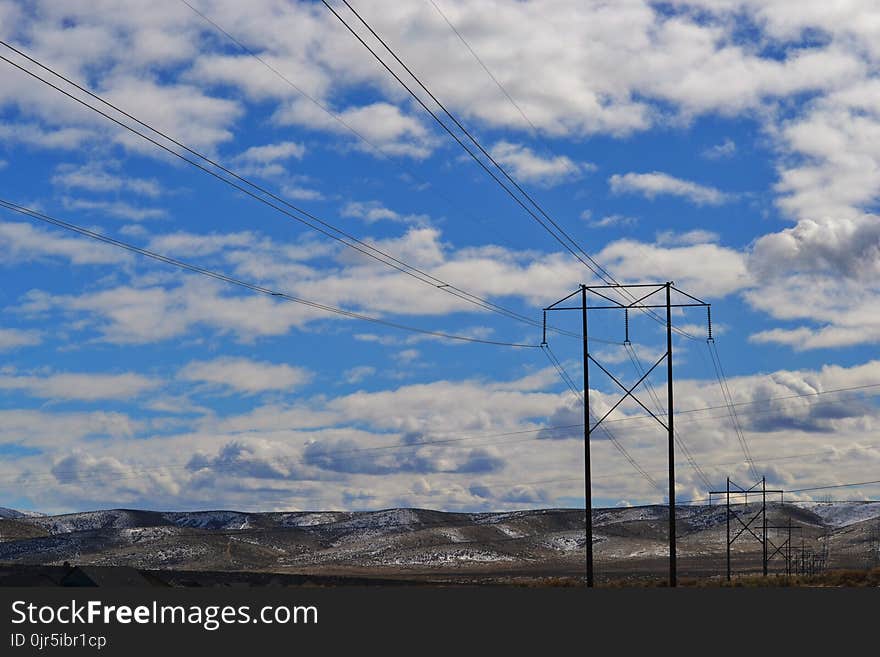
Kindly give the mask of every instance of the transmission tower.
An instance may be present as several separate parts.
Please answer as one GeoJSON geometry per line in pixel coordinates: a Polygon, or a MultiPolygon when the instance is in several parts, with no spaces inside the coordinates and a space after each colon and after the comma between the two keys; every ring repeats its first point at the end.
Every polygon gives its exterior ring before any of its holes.
{"type": "MultiPolygon", "coordinates": [[[[542,344],[547,345],[547,313],[555,311],[581,311],[582,319],[584,409],[585,499],[586,523],[586,578],[588,587],[594,586],[590,439],[593,432],[628,398],[633,400],[662,426],[668,435],[669,583],[673,587],[677,585],[676,550],[674,391],[673,380],[673,332],[688,335],[673,326],[672,308],[703,307],[709,309],[711,305],[676,288],[672,282],[655,284],[609,285],[590,286],[583,284],[575,291],[544,309],[544,334],[542,344]],[[634,384],[628,387],[617,378],[590,353],[588,327],[589,311],[615,310],[624,312],[625,340],[629,344],[629,318],[631,310],[646,313],[663,322],[654,309],[665,309],[666,351],[634,384]],[[590,418],[590,363],[600,369],[624,394],[608,411],[593,424],[590,418]],[[648,377],[664,361],[667,369],[667,417],[665,422],[633,393],[648,377]],[[561,305],[579,295],[580,305],[561,305]],[[665,303],[657,303],[655,296],[665,291],[665,303]],[[599,300],[591,303],[591,295],[599,300]],[[674,304],[673,293],[677,297],[674,304]]],[[[711,339],[711,320],[707,331],[711,339]]]]}
{"type": "Polygon", "coordinates": [[[780,489],[767,489],[765,476],[747,489],[728,479],[725,491],[709,491],[710,507],[712,495],[724,495],[726,506],[726,579],[730,582],[732,573],[731,562],[732,546],[742,537],[753,537],[762,546],[762,574],[767,577],[769,563],[778,553],[788,560],[787,572],[791,570],[791,531],[798,528],[792,527],[790,517],[788,526],[769,526],[767,516],[767,494],[780,495],[780,503],[784,503],[784,491],[780,489]],[[768,537],[768,530],[784,530],[788,529],[787,538],[778,545],[768,537]],[[760,503],[758,511],[751,515],[748,504],[748,494],[760,496],[760,503]],[[731,503],[731,496],[745,498],[742,511],[737,510],[731,503]],[[732,535],[732,523],[738,531],[732,535]],[[773,552],[768,552],[771,547],[773,552]]]}

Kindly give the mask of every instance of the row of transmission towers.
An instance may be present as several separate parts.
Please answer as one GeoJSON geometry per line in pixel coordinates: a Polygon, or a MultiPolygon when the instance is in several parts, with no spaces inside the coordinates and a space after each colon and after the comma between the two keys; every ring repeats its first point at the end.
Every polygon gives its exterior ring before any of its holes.
{"type": "MultiPolygon", "coordinates": [[[[586,583],[588,587],[594,586],[591,463],[591,436],[627,398],[633,401],[662,427],[667,437],[668,463],[669,585],[674,587],[677,583],[675,460],[676,435],[675,430],[673,367],[673,333],[694,337],[673,324],[673,313],[692,308],[706,308],[708,342],[713,342],[711,305],[676,287],[673,282],[651,284],[580,285],[578,289],[545,308],[542,346],[547,346],[548,314],[559,311],[578,311],[581,317],[583,356],[583,389],[585,509],[586,535],[586,583]],[[590,348],[589,317],[597,311],[617,311],[623,314],[625,335],[624,345],[630,345],[630,315],[635,312],[650,316],[665,327],[666,350],[633,384],[624,383],[599,361],[590,348]],[[610,380],[621,393],[616,402],[594,422],[590,399],[590,380],[593,367],[610,380]],[[667,389],[665,414],[662,409],[653,410],[639,398],[637,391],[641,385],[650,386],[649,375],[665,364],[667,389]]],[[[726,573],[728,581],[732,576],[731,550],[738,540],[755,539],[762,547],[762,572],[766,576],[774,560],[782,562],[786,574],[814,574],[823,570],[827,562],[828,540],[824,541],[823,551],[808,551],[802,526],[793,525],[790,515],[787,525],[769,525],[767,514],[767,495],[778,495],[784,505],[784,491],[766,489],[766,477],[749,488],[740,487],[728,478],[726,490],[709,492],[710,507],[713,495],[725,495],[727,534],[726,548],[727,564],[726,573]],[[756,511],[748,506],[749,494],[760,497],[760,506],[756,511]],[[745,505],[740,510],[737,498],[745,499],[745,505]],[[794,539],[796,534],[800,539],[800,550],[794,539]]]]}

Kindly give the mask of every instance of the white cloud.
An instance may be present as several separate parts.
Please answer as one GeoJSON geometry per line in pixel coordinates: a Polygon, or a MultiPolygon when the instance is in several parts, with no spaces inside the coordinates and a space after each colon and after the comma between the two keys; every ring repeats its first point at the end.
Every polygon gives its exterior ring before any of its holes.
{"type": "Polygon", "coordinates": [[[165,340],[185,334],[189,330],[200,326],[235,335],[242,341],[251,341],[257,337],[286,334],[292,327],[326,317],[325,313],[292,303],[278,302],[263,296],[228,296],[226,287],[201,280],[185,279],[181,285],[167,289],[157,286],[139,288],[122,286],[76,296],[55,295],[33,292],[27,296],[22,308],[26,312],[44,312],[53,308],[80,318],[79,329],[89,327],[99,332],[103,340],[118,344],[141,344],[165,340]]]}
{"type": "Polygon", "coordinates": [[[66,259],[73,264],[85,265],[112,264],[126,261],[130,257],[107,245],[95,242],[85,238],[68,237],[57,232],[39,229],[27,223],[0,222],[0,262],[12,263],[50,257],[58,257],[66,259]]]}
{"type": "Polygon", "coordinates": [[[24,445],[41,449],[62,449],[80,440],[101,437],[130,438],[140,431],[142,423],[134,420],[126,414],[102,411],[84,412],[49,412],[20,409],[0,410],[0,442],[24,445]]]}
{"type": "MultiPolygon", "coordinates": [[[[51,179],[52,184],[71,189],[75,188],[93,192],[112,192],[127,191],[152,198],[160,196],[162,190],[157,180],[151,179],[146,179],[128,175],[120,175],[107,171],[107,168],[96,162],[84,165],[60,164],[51,179]]],[[[118,162],[113,164],[118,167],[118,162]]]]}
{"type": "Polygon", "coordinates": [[[167,211],[160,208],[138,207],[123,201],[109,201],[64,197],[62,201],[66,209],[90,212],[95,212],[118,218],[134,221],[143,221],[167,218],[167,211]]]}
{"type": "Polygon", "coordinates": [[[46,128],[34,123],[7,123],[0,125],[0,137],[7,143],[19,143],[29,146],[46,149],[57,149],[68,150],[77,148],[84,142],[95,136],[93,132],[78,128],[60,128],[56,129],[46,128]]]}
{"type": "Polygon", "coordinates": [[[736,152],[736,144],[731,138],[726,138],[721,143],[711,146],[702,152],[704,158],[715,160],[732,158],[736,152]]]}
{"type": "MultiPolygon", "coordinates": [[[[300,100],[280,108],[276,114],[277,121],[284,125],[294,124],[348,134],[346,125],[386,155],[410,157],[416,159],[424,159],[432,153],[437,141],[421,121],[413,116],[405,113],[398,107],[386,102],[378,102],[358,107],[349,107],[336,113],[344,123],[343,125],[329,118],[315,107],[300,100]]],[[[368,146],[359,143],[358,148],[370,150],[368,146]]]]}
{"type": "MultiPolygon", "coordinates": [[[[262,336],[281,335],[319,320],[341,319],[334,315],[261,296],[234,294],[224,286],[192,276],[183,277],[159,267],[151,278],[79,295],[55,295],[31,291],[21,309],[30,313],[60,312],[80,330],[97,331],[101,339],[116,343],[136,343],[167,340],[204,326],[246,342],[262,336]]],[[[412,316],[485,311],[451,295],[401,276],[376,262],[325,245],[279,243],[255,233],[205,234],[176,233],[152,236],[148,247],[161,253],[223,259],[237,277],[338,307],[360,310],[376,316],[404,311],[412,316]],[[317,266],[308,260],[333,256],[338,266],[317,266]]],[[[375,241],[376,246],[455,284],[466,280],[469,291],[484,298],[517,297],[536,305],[566,292],[566,281],[580,280],[579,263],[561,253],[519,252],[492,246],[453,250],[436,228],[412,228],[400,237],[375,241]]],[[[705,295],[724,295],[751,285],[743,255],[732,249],[700,242],[715,237],[707,233],[694,233],[676,238],[673,248],[629,240],[613,242],[595,256],[626,280],[654,279],[658,272],[705,295]]]]}
{"type": "Polygon", "coordinates": [[[880,292],[857,279],[803,274],[773,279],[774,285],[766,284],[745,294],[752,306],[788,323],[785,328],[768,329],[754,334],[751,339],[757,342],[785,344],[798,350],[842,347],[880,342],[880,319],[873,309],[880,300],[880,292]],[[791,327],[792,320],[801,320],[800,325],[791,327]]]}
{"type": "Polygon", "coordinates": [[[239,173],[286,179],[288,186],[292,179],[298,180],[307,178],[303,176],[291,176],[283,163],[292,159],[301,160],[306,152],[306,147],[300,143],[287,141],[250,147],[233,159],[238,165],[239,173]]]}
{"type": "Polygon", "coordinates": [[[258,146],[252,146],[237,156],[237,159],[244,161],[262,164],[267,164],[290,159],[302,159],[306,151],[305,145],[295,142],[286,141],[277,143],[258,146]]]}
{"type": "Polygon", "coordinates": [[[57,373],[46,375],[30,375],[0,374],[0,389],[11,390],[21,390],[32,396],[55,400],[78,400],[91,401],[105,399],[126,399],[140,395],[163,385],[161,380],[132,373],[118,374],[72,373],[57,373]]]}
{"type": "Polygon", "coordinates": [[[5,328],[0,328],[0,351],[9,351],[23,347],[38,345],[42,342],[42,336],[40,332],[35,330],[28,330],[5,328]]]}
{"type": "Polygon", "coordinates": [[[186,381],[206,383],[223,388],[229,388],[238,392],[253,394],[269,391],[282,390],[288,391],[301,387],[311,379],[311,373],[306,369],[283,364],[275,364],[247,359],[247,358],[223,357],[210,361],[193,361],[184,366],[178,374],[178,378],[186,381]]]}
{"type": "Polygon", "coordinates": [[[542,157],[526,146],[501,140],[491,147],[490,152],[494,159],[500,163],[505,169],[509,169],[513,177],[524,182],[531,182],[550,187],[577,179],[586,171],[594,170],[595,166],[587,163],[576,163],[566,156],[556,156],[542,157]]]}
{"type": "Polygon", "coordinates": [[[407,365],[411,364],[419,358],[420,354],[419,350],[415,349],[403,349],[393,356],[399,362],[407,365]]]}
{"type": "Polygon", "coordinates": [[[364,202],[352,201],[345,204],[341,210],[342,216],[362,219],[368,224],[372,224],[384,220],[402,223],[422,224],[423,225],[428,223],[429,219],[426,215],[403,215],[387,207],[378,201],[373,200],[364,202]]]}
{"type": "MultiPolygon", "coordinates": [[[[196,86],[185,84],[160,84],[148,79],[132,76],[120,76],[112,79],[104,96],[119,106],[133,113],[141,120],[178,139],[182,139],[192,148],[214,149],[217,145],[233,140],[232,124],[243,112],[241,105],[234,100],[209,96],[196,86]]],[[[145,142],[139,137],[126,132],[120,133],[117,140],[136,151],[152,155],[161,155],[153,145],[145,142]]]]}
{"type": "Polygon", "coordinates": [[[657,234],[655,240],[656,244],[664,246],[670,246],[693,245],[711,243],[716,243],[720,241],[720,236],[716,233],[712,231],[701,229],[695,229],[686,232],[678,233],[671,231],[664,231],[657,234]]]}
{"type": "MultiPolygon", "coordinates": [[[[581,431],[501,437],[496,434],[580,422],[583,413],[565,395],[543,391],[554,373],[539,371],[508,381],[478,380],[440,381],[285,405],[261,405],[243,414],[224,417],[209,414],[196,422],[198,429],[140,440],[95,441],[95,437],[139,435],[145,428],[120,415],[0,411],[0,442],[8,438],[45,450],[40,456],[18,458],[13,466],[0,462],[0,480],[15,481],[15,490],[26,490],[44,509],[133,500],[155,499],[158,506],[203,506],[252,509],[411,505],[458,509],[514,508],[527,498],[531,504],[552,505],[581,491],[581,431]],[[47,460],[55,479],[44,476],[47,460]],[[39,489],[27,476],[39,476],[39,489]]],[[[776,371],[768,375],[731,377],[729,383],[746,437],[761,471],[788,488],[828,481],[829,469],[867,480],[880,462],[880,451],[862,439],[877,428],[880,417],[872,392],[790,398],[795,395],[876,382],[880,363],[870,362],[850,368],[826,367],[819,370],[776,371]],[[800,452],[820,454],[788,463],[772,461],[778,443],[797,444],[800,452]]],[[[746,473],[739,442],[729,427],[717,419],[722,410],[681,415],[682,436],[699,434],[702,440],[688,445],[711,479],[746,473]]],[[[597,498],[640,502],[656,500],[657,494],[600,435],[593,445],[593,459],[604,471],[594,479],[597,498]]],[[[656,447],[657,426],[639,419],[612,425],[638,463],[659,478],[666,472],[665,451],[656,447]]],[[[676,392],[679,408],[692,409],[718,405],[714,387],[704,380],[679,379],[676,392]]],[[[679,479],[686,494],[705,494],[691,469],[683,466],[679,479]]],[[[611,397],[594,390],[597,405],[608,404],[611,397]]]]}
{"type": "Polygon", "coordinates": [[[244,231],[232,233],[221,233],[199,234],[179,231],[179,232],[155,235],[150,238],[148,249],[162,254],[200,257],[243,248],[256,249],[265,244],[265,239],[255,233],[248,231],[244,231]]]}
{"type": "Polygon", "coordinates": [[[286,184],[282,186],[282,194],[286,197],[299,200],[307,200],[312,201],[323,200],[327,197],[320,191],[307,186],[291,184],[286,184]]]}
{"type": "Polygon", "coordinates": [[[743,290],[753,285],[753,279],[746,266],[746,258],[741,252],[715,244],[705,243],[666,247],[627,240],[619,240],[609,245],[597,254],[597,258],[623,279],[630,281],[655,281],[660,271],[664,279],[675,281],[678,287],[702,297],[717,297],[743,290]]]}
{"type": "Polygon", "coordinates": [[[634,217],[618,214],[612,214],[610,215],[606,215],[598,219],[588,221],[589,225],[596,228],[604,228],[628,226],[632,226],[638,223],[638,219],[634,217]]]}
{"type": "Polygon", "coordinates": [[[342,377],[345,382],[354,385],[362,382],[372,376],[376,373],[376,369],[371,366],[358,366],[344,371],[342,377]]]}
{"type": "Polygon", "coordinates": [[[626,193],[633,193],[640,194],[652,199],[659,195],[670,195],[684,198],[698,205],[720,205],[729,200],[729,195],[715,188],[680,179],[661,172],[655,172],[648,173],[632,173],[612,175],[609,179],[609,184],[612,192],[619,194],[626,193]]]}

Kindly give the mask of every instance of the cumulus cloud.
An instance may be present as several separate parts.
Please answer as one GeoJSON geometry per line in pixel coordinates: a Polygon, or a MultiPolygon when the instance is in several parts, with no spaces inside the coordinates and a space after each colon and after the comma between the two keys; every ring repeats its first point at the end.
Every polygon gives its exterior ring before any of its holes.
{"type": "Polygon", "coordinates": [[[143,423],[135,420],[123,413],[98,411],[90,412],[47,412],[25,409],[0,410],[0,441],[13,444],[25,444],[32,447],[55,450],[86,438],[105,438],[109,437],[121,439],[130,438],[142,429],[143,423]]]}
{"type": "Polygon", "coordinates": [[[197,326],[212,328],[222,333],[230,333],[247,342],[261,336],[286,334],[292,327],[302,325],[326,314],[297,304],[277,302],[262,296],[237,296],[227,294],[225,288],[200,280],[186,280],[182,285],[169,288],[158,286],[140,288],[123,286],[81,295],[52,295],[35,292],[28,295],[22,309],[28,312],[42,312],[53,309],[79,316],[108,342],[119,344],[134,344],[156,342],[178,336],[197,326]]]}
{"type": "MultiPolygon", "coordinates": [[[[91,192],[118,192],[125,191],[151,198],[155,198],[161,195],[162,191],[160,184],[154,179],[147,179],[129,175],[124,175],[109,171],[107,167],[99,163],[91,163],[83,165],[62,164],[57,167],[50,181],[55,185],[70,189],[80,189],[91,192]]],[[[120,162],[108,163],[114,168],[119,168],[120,162]]]]}
{"type": "Polygon", "coordinates": [[[14,222],[0,222],[0,243],[3,247],[0,251],[0,262],[7,264],[30,261],[52,257],[65,259],[72,264],[83,265],[114,264],[128,260],[129,256],[107,245],[92,241],[85,238],[71,237],[52,231],[37,228],[30,224],[14,222]]]}
{"type": "Polygon", "coordinates": [[[387,475],[397,473],[432,473],[485,474],[500,470],[505,462],[494,449],[478,448],[452,451],[433,448],[410,450],[384,451],[359,448],[354,441],[342,439],[337,441],[320,441],[309,444],[304,451],[304,462],[325,470],[353,474],[387,475]]]}
{"type": "Polygon", "coordinates": [[[577,179],[586,171],[594,170],[596,166],[586,163],[576,163],[566,156],[555,156],[543,157],[526,146],[502,140],[491,147],[490,152],[494,159],[511,172],[512,177],[525,182],[533,182],[545,187],[549,187],[577,179]]]}
{"type": "Polygon", "coordinates": [[[251,174],[273,177],[287,176],[288,173],[284,163],[290,159],[301,160],[306,152],[306,147],[302,143],[287,141],[250,147],[235,157],[234,161],[238,164],[240,173],[251,174]]]}
{"type": "Polygon", "coordinates": [[[297,182],[288,182],[283,184],[281,188],[282,194],[286,197],[298,200],[306,200],[310,201],[323,200],[327,197],[319,190],[311,187],[312,183],[311,177],[305,176],[289,176],[288,180],[297,182]]]}
{"type": "Polygon", "coordinates": [[[620,214],[610,214],[597,219],[593,219],[589,216],[584,218],[588,221],[588,225],[595,228],[608,228],[633,226],[638,223],[638,218],[620,214]]]}
{"type": "Polygon", "coordinates": [[[0,328],[0,351],[9,351],[23,347],[32,346],[40,344],[42,340],[42,335],[40,331],[8,328],[0,328]]]}
{"type": "Polygon", "coordinates": [[[253,249],[259,249],[263,240],[258,234],[248,231],[244,231],[232,233],[219,233],[199,234],[180,231],[172,233],[168,233],[152,236],[148,245],[148,249],[166,255],[193,256],[199,257],[242,248],[253,249]]]}
{"type": "Polygon", "coordinates": [[[655,240],[656,244],[664,246],[690,246],[700,244],[715,243],[720,240],[720,236],[715,232],[703,229],[696,229],[679,233],[672,231],[664,231],[657,234],[655,240]]]}
{"type": "Polygon", "coordinates": [[[222,446],[214,456],[202,453],[195,454],[186,464],[186,469],[199,475],[204,479],[204,474],[232,477],[250,477],[260,479],[297,479],[302,475],[301,470],[297,468],[295,459],[291,459],[291,453],[279,445],[266,440],[250,439],[245,442],[233,441],[222,446]]]}
{"type": "MultiPolygon", "coordinates": [[[[28,443],[49,450],[59,486],[43,485],[45,499],[92,500],[115,494],[128,501],[144,491],[171,504],[186,498],[191,505],[260,508],[281,504],[288,508],[325,508],[350,503],[391,506],[429,503],[450,508],[510,508],[520,504],[553,504],[580,491],[579,469],[570,469],[581,454],[582,427],[572,427],[567,436],[530,434],[494,438],[494,446],[459,438],[477,438],[480,431],[547,427],[571,415],[575,426],[583,418],[575,403],[563,395],[523,391],[505,396],[501,389],[533,389],[543,384],[526,382],[531,375],[510,381],[450,381],[436,386],[410,385],[394,390],[315,401],[307,408],[268,406],[231,418],[206,418],[202,430],[135,441],[103,442],[100,455],[94,448],[96,435],[115,425],[104,415],[2,412],[0,441],[27,426],[28,443]],[[500,411],[486,420],[496,423],[476,428],[471,410],[495,407],[500,411]],[[70,428],[59,445],[56,432],[62,425],[70,428]],[[436,434],[442,412],[447,432],[436,434]],[[381,415],[388,408],[396,409],[397,419],[381,415]],[[543,440],[539,437],[570,437],[576,440],[543,440]],[[427,408],[425,398],[443,400],[427,408]],[[334,481],[331,493],[322,481],[334,481]],[[142,472],[137,463],[151,463],[142,472]],[[536,471],[543,483],[534,483],[536,471]],[[305,429],[317,425],[333,428],[305,429]]],[[[877,426],[878,409],[869,390],[819,396],[793,397],[876,380],[879,364],[870,362],[857,367],[775,372],[769,375],[729,378],[745,433],[762,471],[789,487],[821,481],[830,462],[860,477],[880,462],[880,451],[864,443],[863,436],[877,426]],[[817,455],[800,459],[796,470],[774,460],[780,441],[797,445],[798,451],[817,455]]],[[[701,435],[699,443],[690,442],[691,450],[710,475],[747,472],[734,433],[715,416],[720,410],[681,415],[682,436],[701,435]]],[[[595,482],[600,499],[644,500],[655,494],[599,432],[592,456],[604,469],[595,482]]],[[[643,467],[660,477],[665,471],[665,450],[657,448],[657,426],[633,419],[609,425],[643,467]]],[[[676,392],[680,407],[688,409],[717,405],[705,380],[679,379],[676,392]]],[[[685,466],[680,477],[688,492],[701,492],[693,473],[685,466]]],[[[25,456],[16,465],[24,472],[38,462],[25,456]]],[[[593,391],[599,404],[608,403],[602,392],[593,391]]],[[[117,419],[114,431],[126,426],[117,419]]]]}
{"type": "Polygon", "coordinates": [[[350,384],[357,384],[376,374],[376,368],[369,366],[358,366],[344,371],[343,374],[343,380],[350,384]]]}
{"type": "Polygon", "coordinates": [[[344,205],[341,211],[342,216],[362,219],[366,224],[371,224],[382,221],[389,221],[403,223],[419,224],[423,225],[428,223],[428,217],[425,215],[403,215],[387,207],[383,203],[373,200],[364,202],[354,201],[349,202],[344,205]]]}
{"type": "Polygon", "coordinates": [[[619,240],[604,248],[597,256],[599,260],[628,280],[654,280],[657,272],[662,272],[682,289],[698,290],[707,297],[722,296],[746,289],[753,285],[752,275],[748,269],[746,256],[740,251],[712,243],[686,243],[674,246],[655,245],[628,240],[619,240]]]}
{"type": "Polygon", "coordinates": [[[705,158],[712,160],[728,159],[734,156],[737,149],[736,144],[731,138],[726,138],[720,143],[712,146],[704,150],[702,154],[705,158]]]}
{"type": "Polygon", "coordinates": [[[0,374],[0,389],[11,390],[20,390],[37,397],[56,400],[78,400],[91,401],[103,399],[125,399],[137,396],[161,386],[162,380],[132,373],[115,374],[72,373],[57,373],[46,375],[34,375],[0,374]]]}
{"type": "Polygon", "coordinates": [[[327,116],[313,106],[300,102],[291,103],[279,109],[276,113],[276,120],[283,124],[295,124],[337,132],[347,132],[349,128],[365,139],[367,143],[357,142],[358,147],[370,153],[373,146],[385,155],[409,157],[418,160],[426,158],[433,152],[437,139],[425,126],[420,119],[403,111],[397,106],[383,101],[366,105],[348,107],[336,112],[342,123],[338,123],[327,116]]]}
{"type": "Polygon", "coordinates": [[[167,218],[167,213],[164,209],[152,207],[138,207],[124,201],[110,201],[63,197],[63,204],[66,209],[96,213],[137,222],[150,220],[167,218]]]}
{"type": "Polygon", "coordinates": [[[178,372],[178,378],[192,382],[205,383],[215,386],[249,394],[278,390],[293,390],[306,384],[311,378],[311,373],[306,369],[288,365],[257,361],[245,358],[223,357],[208,361],[191,361],[178,372]]]}
{"type": "Polygon", "coordinates": [[[0,135],[6,143],[18,143],[43,149],[53,149],[70,150],[78,147],[84,142],[94,137],[95,133],[86,129],[76,128],[48,128],[35,123],[5,123],[0,126],[0,135]]]}
{"type": "Polygon", "coordinates": [[[165,468],[155,468],[146,471],[123,461],[113,456],[96,456],[82,449],[78,449],[73,452],[56,460],[51,469],[51,474],[59,486],[62,495],[68,498],[85,499],[94,499],[94,492],[98,489],[112,490],[117,502],[129,502],[142,503],[149,496],[172,496],[180,494],[181,488],[165,468]]]}
{"type": "Polygon", "coordinates": [[[630,193],[640,194],[652,199],[659,195],[668,195],[681,197],[698,205],[719,205],[729,201],[729,195],[722,192],[716,188],[673,177],[665,173],[655,171],[650,173],[638,173],[614,174],[609,179],[609,184],[612,191],[617,194],[630,193]]]}
{"type": "Polygon", "coordinates": [[[291,159],[302,159],[306,151],[305,145],[295,142],[286,141],[277,143],[258,146],[252,146],[237,156],[240,160],[265,164],[291,159]]]}

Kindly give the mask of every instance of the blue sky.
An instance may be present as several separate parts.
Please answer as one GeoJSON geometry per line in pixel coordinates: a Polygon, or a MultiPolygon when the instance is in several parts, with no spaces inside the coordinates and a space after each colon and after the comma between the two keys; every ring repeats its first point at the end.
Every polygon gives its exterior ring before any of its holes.
{"type": "MultiPolygon", "coordinates": [[[[821,2],[549,2],[358,2],[355,6],[491,153],[592,256],[622,282],[674,281],[681,289],[712,302],[717,345],[758,471],[785,489],[876,479],[880,451],[870,438],[879,420],[871,389],[832,391],[880,383],[876,274],[880,268],[876,209],[880,186],[880,35],[872,2],[851,2],[829,11],[821,2]],[[517,104],[512,103],[445,22],[439,7],[517,104]]],[[[0,489],[3,505],[47,512],[104,507],[279,509],[421,507],[470,510],[582,504],[582,443],[577,429],[549,433],[546,428],[577,423],[583,410],[540,350],[456,342],[340,317],[249,292],[94,242],[10,211],[0,209],[0,356],[0,489]]],[[[164,132],[342,230],[442,280],[537,320],[545,306],[594,277],[501,190],[369,55],[320,3],[200,1],[195,6],[262,59],[252,58],[179,0],[151,4],[103,2],[0,2],[1,38],[164,132]]],[[[153,251],[299,297],[406,325],[495,341],[538,344],[539,329],[483,310],[370,260],[187,165],[0,61],[0,198],[153,251]]],[[[679,434],[714,485],[751,476],[730,420],[716,409],[683,416],[679,434]]],[[[661,502],[666,494],[637,473],[607,439],[594,440],[594,496],[600,505],[661,502]]],[[[675,339],[678,409],[716,407],[722,400],[704,341],[675,339]]],[[[645,471],[664,484],[666,437],[627,402],[614,415],[613,434],[645,471]]],[[[633,318],[632,339],[646,366],[662,351],[662,328],[647,318],[633,318]]],[[[595,354],[622,378],[639,378],[623,347],[596,342],[595,354]]],[[[581,382],[580,343],[560,334],[549,342],[575,381],[581,382]]],[[[705,481],[681,459],[678,497],[705,495],[705,481]]],[[[616,401],[609,381],[594,376],[591,397],[600,414],[616,401]]],[[[613,341],[623,339],[622,318],[594,320],[592,335],[613,341]]],[[[690,310],[675,321],[702,337],[705,314],[690,310]]],[[[878,487],[843,489],[847,498],[877,497],[878,487]]],[[[39,68],[4,47],[1,54],[35,73],[39,68]]],[[[576,332],[577,316],[559,320],[576,332]]]]}

